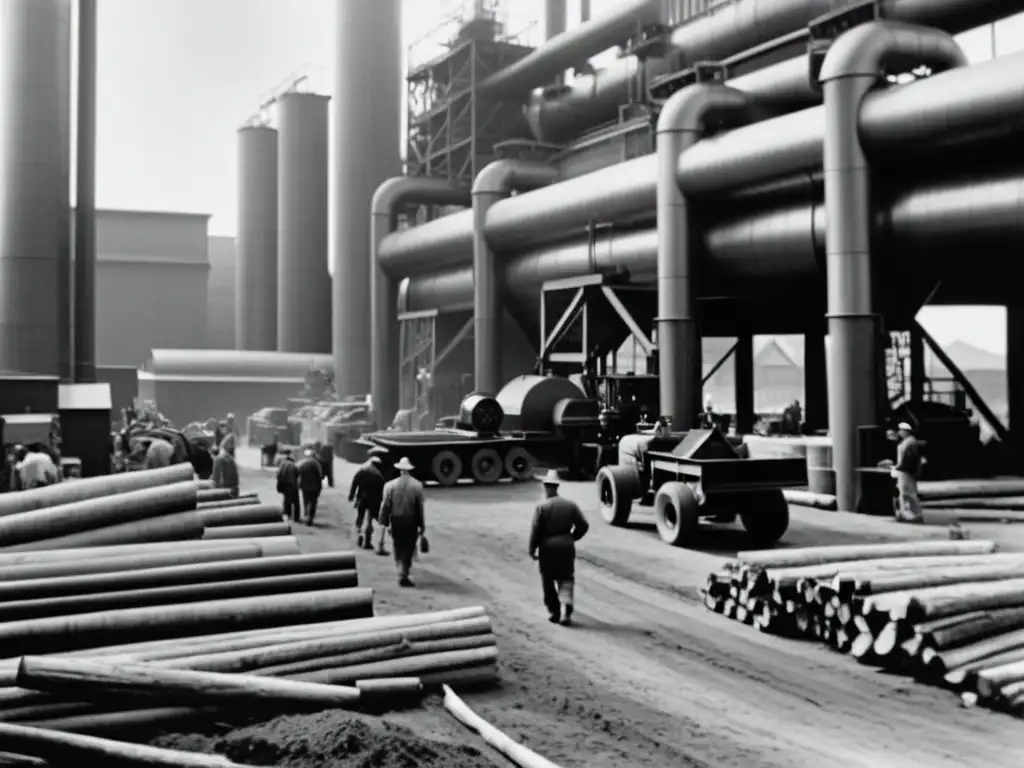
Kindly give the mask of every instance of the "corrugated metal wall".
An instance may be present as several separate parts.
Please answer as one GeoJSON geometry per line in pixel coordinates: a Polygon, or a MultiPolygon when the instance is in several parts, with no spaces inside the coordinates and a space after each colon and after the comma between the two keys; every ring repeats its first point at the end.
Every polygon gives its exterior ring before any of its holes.
{"type": "MultiPolygon", "coordinates": [[[[279,148],[278,163],[278,184],[277,347],[278,351],[326,353],[331,350],[331,285],[328,267],[328,236],[329,98],[318,94],[292,92],[284,95],[278,101],[279,148]]],[[[368,216],[363,227],[370,227],[368,216]]]]}
{"type": "Polygon", "coordinates": [[[277,350],[278,176],[278,131],[266,126],[246,126],[238,131],[238,198],[236,256],[235,348],[241,350],[277,350]]]}

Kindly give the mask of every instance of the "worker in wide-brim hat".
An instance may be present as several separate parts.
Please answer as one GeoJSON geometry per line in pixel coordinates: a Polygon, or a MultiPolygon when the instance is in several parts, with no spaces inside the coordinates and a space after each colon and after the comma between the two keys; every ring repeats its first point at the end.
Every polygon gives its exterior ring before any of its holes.
{"type": "Polygon", "coordinates": [[[924,521],[918,493],[918,483],[923,463],[919,443],[914,435],[914,429],[909,422],[900,422],[897,426],[898,444],[896,461],[890,472],[896,481],[898,497],[898,507],[896,517],[899,522],[918,523],[924,521]]]}
{"type": "Polygon", "coordinates": [[[423,486],[421,482],[410,476],[415,467],[407,457],[402,457],[394,466],[400,472],[400,476],[386,483],[384,487],[380,515],[380,523],[391,534],[393,551],[400,585],[406,587],[415,586],[409,577],[418,542],[425,533],[425,520],[423,486]]]}
{"type": "MultiPolygon", "coordinates": [[[[378,455],[371,455],[366,462],[357,469],[351,484],[348,499],[356,507],[356,518],[355,523],[357,547],[364,549],[374,549],[373,540],[374,522],[379,520],[380,508],[383,498],[383,492],[386,480],[381,470],[382,458],[378,455]]],[[[384,529],[382,528],[376,550],[379,555],[387,554],[384,544],[384,529]]]]}
{"type": "Polygon", "coordinates": [[[551,469],[542,479],[546,499],[536,506],[529,542],[529,552],[532,558],[538,562],[541,576],[544,602],[549,614],[549,621],[567,626],[572,625],[574,606],[574,589],[575,543],[586,535],[589,525],[578,505],[574,502],[558,495],[560,480],[557,470],[551,469]]]}

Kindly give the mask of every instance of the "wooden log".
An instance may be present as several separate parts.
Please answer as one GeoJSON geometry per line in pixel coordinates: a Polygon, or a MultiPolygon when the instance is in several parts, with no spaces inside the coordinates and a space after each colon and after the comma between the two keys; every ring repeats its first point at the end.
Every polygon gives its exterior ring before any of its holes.
{"type": "MultiPolygon", "coordinates": [[[[176,638],[246,629],[261,629],[292,625],[305,621],[310,622],[372,616],[372,590],[365,588],[307,591],[301,600],[296,600],[293,593],[196,602],[191,604],[144,607],[6,623],[0,636],[0,656],[14,656],[29,648],[38,653],[78,650],[110,643],[176,638]]],[[[382,675],[361,675],[367,677],[382,675]]]]}
{"type": "Polygon", "coordinates": [[[174,541],[192,541],[202,539],[204,527],[198,513],[193,510],[84,531],[57,538],[46,539],[20,544],[2,551],[34,552],[34,551],[111,545],[119,542],[127,544],[174,541]]]}
{"type": "Polygon", "coordinates": [[[899,557],[833,562],[803,566],[762,569],[755,567],[759,572],[765,573],[765,578],[775,582],[795,583],[797,579],[804,577],[833,579],[837,574],[844,577],[848,574],[860,577],[862,573],[874,571],[881,573],[893,571],[904,571],[938,567],[951,568],[1024,562],[1024,553],[993,553],[966,555],[944,555],[913,557],[899,557]]]}
{"type": "Polygon", "coordinates": [[[987,615],[983,612],[973,612],[915,624],[903,621],[894,623],[905,628],[908,639],[904,641],[902,647],[908,656],[917,657],[927,647],[932,645],[930,638],[933,633],[944,631],[962,624],[967,623],[987,615]]]}
{"type": "Polygon", "coordinates": [[[828,546],[782,550],[762,550],[739,553],[737,561],[746,566],[756,566],[769,569],[775,568],[816,565],[844,561],[949,555],[982,555],[994,552],[996,548],[995,542],[980,540],[957,541],[938,540],[930,541],[858,545],[828,546]]]}
{"type": "Polygon", "coordinates": [[[1024,630],[1017,630],[1005,634],[987,638],[961,647],[937,650],[927,649],[922,655],[922,659],[934,675],[943,677],[952,670],[977,661],[996,656],[1005,652],[1024,648],[1024,630]]]}
{"type": "Polygon", "coordinates": [[[203,540],[225,540],[280,536],[287,536],[291,534],[291,525],[287,522],[277,522],[267,524],[226,526],[207,529],[203,536],[203,540]]]}
{"type": "Polygon", "coordinates": [[[982,669],[998,666],[1024,660],[1024,646],[991,656],[982,658],[951,669],[944,675],[944,682],[952,686],[969,685],[969,681],[973,679],[973,675],[982,669]]]}
{"type": "Polygon", "coordinates": [[[1017,563],[990,566],[986,565],[949,568],[940,570],[930,569],[917,572],[899,572],[888,575],[877,576],[873,575],[857,581],[857,591],[863,594],[876,594],[891,592],[922,589],[960,584],[992,582],[1024,578],[1024,559],[1017,563]]]}
{"type": "Polygon", "coordinates": [[[108,574],[204,563],[236,561],[263,557],[262,547],[246,542],[225,542],[221,546],[150,552],[145,554],[85,559],[69,558],[62,562],[49,562],[36,565],[24,565],[0,569],[0,592],[8,583],[40,580],[61,579],[69,577],[87,577],[98,574],[108,574]]]}
{"type": "Polygon", "coordinates": [[[199,508],[198,513],[207,529],[212,528],[230,526],[245,526],[278,523],[282,523],[282,513],[280,505],[274,504],[257,504],[243,506],[234,506],[212,509],[199,508]]]}
{"type": "Polygon", "coordinates": [[[0,518],[0,540],[5,548],[46,538],[52,539],[94,529],[152,518],[196,509],[196,491],[193,482],[180,482],[175,484],[145,489],[25,512],[0,518]]]}
{"type": "Polygon", "coordinates": [[[223,713],[218,708],[198,709],[183,707],[165,707],[152,709],[135,709],[126,711],[104,712],[90,712],[78,715],[59,716],[46,719],[27,721],[18,724],[55,731],[79,734],[100,734],[117,735],[147,733],[152,733],[173,728],[182,728],[192,722],[209,722],[210,718],[219,716],[223,713]]]}
{"type": "Polygon", "coordinates": [[[1018,607],[967,614],[968,619],[927,632],[927,646],[937,649],[942,649],[964,645],[993,636],[1024,628],[1024,607],[1018,607]]]}
{"type": "Polygon", "coordinates": [[[212,502],[228,500],[232,499],[232,490],[225,488],[211,488],[209,489],[197,489],[197,497],[199,502],[212,502]]]}
{"type": "Polygon", "coordinates": [[[376,713],[380,713],[398,708],[403,708],[421,705],[424,694],[424,687],[421,680],[417,676],[407,678],[391,678],[364,680],[356,681],[356,687],[360,693],[360,706],[365,711],[376,713]]]}
{"type": "Polygon", "coordinates": [[[351,708],[360,701],[359,688],[287,680],[243,674],[228,674],[137,664],[108,664],[64,658],[26,656],[22,659],[16,683],[21,687],[50,693],[74,701],[133,704],[155,699],[165,706],[199,706],[272,704],[276,706],[307,708],[351,708]]]}
{"type": "Polygon", "coordinates": [[[940,618],[974,611],[1016,607],[1024,605],[1024,578],[992,583],[962,584],[946,587],[921,590],[916,592],[906,606],[907,617],[914,621],[940,618]]]}
{"type": "Polygon", "coordinates": [[[443,684],[455,689],[472,688],[494,684],[500,679],[496,663],[490,662],[481,664],[467,665],[462,667],[422,673],[420,679],[425,691],[438,690],[443,684]]]}
{"type": "Polygon", "coordinates": [[[183,551],[194,551],[200,548],[220,548],[241,543],[258,545],[263,551],[265,556],[272,556],[266,549],[269,544],[273,549],[273,556],[299,553],[298,541],[294,538],[269,537],[262,539],[253,539],[242,542],[193,541],[155,542],[136,544],[115,545],[57,550],[44,550],[24,552],[8,552],[0,551],[0,577],[11,567],[78,560],[146,554],[157,552],[183,551]]]}
{"type": "Polygon", "coordinates": [[[163,468],[89,478],[77,479],[72,483],[65,483],[14,493],[0,494],[0,517],[76,503],[98,498],[113,496],[156,487],[172,485],[193,479],[194,471],[190,464],[181,464],[163,468]]]}
{"type": "Polygon", "coordinates": [[[56,764],[115,764],[138,766],[159,766],[163,768],[223,768],[240,765],[220,756],[179,751],[115,741],[101,738],[7,723],[0,723],[0,741],[7,749],[56,764]]]}
{"type": "Polygon", "coordinates": [[[826,511],[835,511],[837,508],[837,499],[835,495],[818,493],[805,490],[795,489],[784,489],[783,493],[787,503],[826,511]]]}
{"type": "Polygon", "coordinates": [[[359,586],[356,570],[297,573],[214,582],[186,584],[117,591],[21,600],[0,603],[0,622],[18,622],[27,620],[129,609],[134,607],[179,605],[207,600],[225,600],[266,595],[294,594],[308,590],[341,589],[359,586]]]}
{"type": "Polygon", "coordinates": [[[0,766],[4,766],[7,768],[19,767],[30,768],[47,768],[49,764],[40,759],[22,755],[17,755],[10,753],[0,752],[0,766]]]}
{"type": "Polygon", "coordinates": [[[990,699],[998,698],[1000,690],[1011,684],[1024,681],[1024,662],[1018,661],[1005,664],[982,668],[976,672],[974,684],[976,692],[983,698],[990,699]]]}
{"type": "Polygon", "coordinates": [[[422,678],[432,673],[497,662],[498,652],[496,646],[492,646],[448,652],[405,657],[378,662],[348,666],[336,669],[328,669],[291,676],[295,679],[337,685],[350,684],[359,679],[378,677],[396,677],[417,676],[422,678]]]}
{"type": "MultiPolygon", "coordinates": [[[[335,672],[345,668],[384,663],[409,658],[422,657],[495,647],[497,642],[493,635],[472,635],[412,642],[404,638],[397,644],[373,646],[332,656],[313,657],[300,661],[272,666],[260,667],[256,672],[263,675],[292,677],[324,670],[335,672]]],[[[347,682],[352,682],[358,678],[352,677],[347,682]]]]}
{"type": "Polygon", "coordinates": [[[201,501],[198,508],[203,511],[218,509],[228,509],[231,507],[249,507],[260,504],[259,496],[256,494],[247,494],[234,499],[225,499],[219,502],[207,502],[201,501]]]}
{"type": "Polygon", "coordinates": [[[559,768],[556,764],[539,755],[523,745],[516,742],[489,724],[473,712],[454,692],[449,686],[443,686],[444,706],[454,717],[479,735],[488,744],[520,768],[559,768]]]}
{"type": "MultiPolygon", "coordinates": [[[[0,617],[4,603],[58,597],[133,590],[182,585],[196,586],[211,583],[294,574],[349,571],[355,571],[355,555],[351,552],[330,552],[326,553],[265,558],[261,557],[170,566],[129,571],[80,575],[42,579],[0,582],[0,617]]],[[[217,554],[218,550],[213,548],[212,553],[217,554]]]]}

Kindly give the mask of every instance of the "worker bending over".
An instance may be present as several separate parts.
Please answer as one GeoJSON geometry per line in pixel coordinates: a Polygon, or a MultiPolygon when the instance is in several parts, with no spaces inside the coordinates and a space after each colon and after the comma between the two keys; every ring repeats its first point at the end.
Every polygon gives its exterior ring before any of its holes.
{"type": "Polygon", "coordinates": [[[282,452],[282,460],[278,470],[277,479],[277,490],[282,496],[283,505],[282,510],[285,520],[298,523],[300,519],[300,505],[298,471],[289,448],[284,448],[282,452]]]}
{"type": "Polygon", "coordinates": [[[304,452],[304,456],[296,465],[298,477],[298,484],[301,495],[304,515],[304,522],[312,527],[316,515],[318,502],[323,484],[323,474],[320,462],[314,453],[313,449],[307,448],[304,452]]]}
{"type": "Polygon", "coordinates": [[[237,498],[239,494],[239,474],[235,454],[235,439],[232,434],[224,439],[217,455],[213,460],[212,475],[213,488],[227,488],[232,498],[237,498]]]}
{"type": "Polygon", "coordinates": [[[29,446],[27,450],[20,446],[20,450],[16,452],[17,463],[15,468],[18,476],[19,490],[30,490],[34,488],[44,487],[61,482],[62,478],[60,469],[52,457],[38,442],[29,446]]]}
{"type": "MultiPolygon", "coordinates": [[[[379,517],[385,483],[385,479],[379,468],[382,460],[379,456],[371,456],[368,461],[359,467],[353,478],[349,494],[349,501],[354,503],[356,508],[356,528],[357,546],[364,549],[373,549],[373,524],[379,517]]],[[[384,533],[382,529],[376,552],[381,555],[387,554],[384,547],[384,533]]]]}
{"type": "Polygon", "coordinates": [[[574,588],[575,542],[583,538],[589,530],[589,525],[578,505],[571,500],[558,496],[559,479],[557,471],[552,468],[543,480],[546,499],[536,506],[529,543],[529,552],[532,558],[538,562],[542,581],[544,602],[549,614],[549,621],[567,626],[571,626],[574,607],[574,588]]]}
{"type": "Polygon", "coordinates": [[[409,577],[418,541],[425,532],[424,500],[422,483],[410,476],[414,467],[407,457],[403,457],[393,466],[400,472],[400,476],[384,485],[380,516],[380,522],[391,534],[394,557],[397,566],[400,586],[413,588],[414,584],[409,577]]]}

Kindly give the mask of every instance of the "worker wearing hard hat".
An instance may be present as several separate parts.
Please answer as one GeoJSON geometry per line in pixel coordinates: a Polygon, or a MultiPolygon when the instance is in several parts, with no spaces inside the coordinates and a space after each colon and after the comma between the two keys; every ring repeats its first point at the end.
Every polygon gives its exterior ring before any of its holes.
{"type": "Polygon", "coordinates": [[[899,497],[896,517],[898,521],[909,523],[921,523],[923,519],[917,484],[920,477],[923,463],[919,443],[914,435],[913,427],[908,422],[900,422],[897,428],[899,443],[897,449],[897,459],[891,470],[891,474],[895,478],[899,497]]]}
{"type": "Polygon", "coordinates": [[[574,586],[575,542],[581,539],[588,531],[589,525],[578,505],[571,500],[558,496],[559,479],[558,472],[552,468],[542,480],[546,499],[536,506],[529,542],[529,554],[539,563],[545,605],[549,613],[549,621],[567,626],[571,625],[574,608],[574,586]]]}

